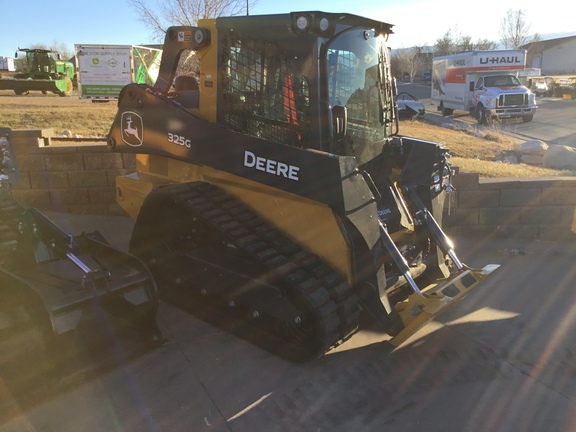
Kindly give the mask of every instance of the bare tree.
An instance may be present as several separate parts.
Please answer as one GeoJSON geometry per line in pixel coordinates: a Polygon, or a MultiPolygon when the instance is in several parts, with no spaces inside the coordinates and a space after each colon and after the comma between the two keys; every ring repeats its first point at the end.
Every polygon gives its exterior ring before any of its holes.
{"type": "Polygon", "coordinates": [[[69,49],[68,45],[66,43],[57,41],[58,40],[54,40],[51,46],[51,48],[60,54],[62,59],[64,60],[68,60],[74,56],[74,51],[69,49]]]}
{"type": "Polygon", "coordinates": [[[459,39],[461,38],[457,28],[451,28],[441,37],[436,40],[434,50],[436,56],[440,56],[452,54],[458,52],[459,39]]]}
{"type": "Polygon", "coordinates": [[[511,9],[507,11],[506,16],[502,19],[500,29],[500,37],[505,48],[510,49],[516,49],[530,42],[535,42],[541,39],[537,33],[530,37],[530,25],[526,20],[526,10],[513,10],[511,9]]]}
{"type": "Polygon", "coordinates": [[[408,74],[409,76],[410,82],[413,82],[414,77],[421,73],[423,68],[424,62],[423,53],[424,55],[424,48],[416,46],[409,48],[402,48],[396,49],[392,56],[392,66],[396,75],[408,74]]]}
{"type": "Polygon", "coordinates": [[[494,42],[487,39],[478,39],[475,44],[474,50],[494,50],[497,48],[497,44],[494,42]]]}
{"type": "Polygon", "coordinates": [[[173,25],[192,26],[196,25],[199,19],[208,18],[214,18],[224,15],[230,16],[244,14],[248,14],[250,8],[256,4],[258,0],[156,0],[155,5],[151,6],[147,0],[127,0],[130,5],[135,9],[140,19],[145,25],[151,29],[154,39],[160,41],[162,40],[167,28],[173,25]]]}
{"type": "Polygon", "coordinates": [[[441,38],[437,39],[434,48],[434,52],[435,56],[440,56],[453,54],[461,52],[480,50],[491,50],[496,48],[496,43],[493,42],[487,39],[478,39],[475,43],[469,35],[462,35],[456,26],[448,30],[441,38]]]}
{"type": "Polygon", "coordinates": [[[34,49],[49,49],[55,51],[61,55],[62,60],[68,60],[74,56],[73,51],[69,49],[67,45],[63,42],[61,42],[54,40],[50,46],[44,43],[38,43],[30,45],[29,48],[34,49]]]}

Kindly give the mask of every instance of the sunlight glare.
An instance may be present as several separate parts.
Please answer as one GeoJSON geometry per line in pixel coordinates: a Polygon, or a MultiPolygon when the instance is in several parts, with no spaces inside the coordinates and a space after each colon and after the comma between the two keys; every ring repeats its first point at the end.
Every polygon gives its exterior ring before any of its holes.
{"type": "Polygon", "coordinates": [[[454,320],[446,323],[446,325],[453,325],[476,322],[482,322],[502,320],[514,318],[520,315],[519,313],[509,311],[501,310],[489,307],[485,307],[480,309],[461,317],[454,320]]]}

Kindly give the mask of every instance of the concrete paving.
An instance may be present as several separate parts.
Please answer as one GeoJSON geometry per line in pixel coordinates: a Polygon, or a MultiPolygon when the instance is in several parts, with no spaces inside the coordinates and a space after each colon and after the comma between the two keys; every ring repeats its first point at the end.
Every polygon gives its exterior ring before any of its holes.
{"type": "MultiPolygon", "coordinates": [[[[461,238],[455,240],[461,259],[476,268],[492,262],[503,266],[465,299],[449,309],[396,350],[387,343],[387,337],[368,327],[321,359],[305,364],[292,364],[208,324],[173,305],[161,303],[157,320],[168,342],[108,372],[77,381],[71,388],[31,407],[11,406],[12,416],[0,424],[0,431],[95,431],[218,431],[241,432],[268,431],[561,431],[576,430],[576,266],[576,244],[518,240],[490,241],[461,238]]],[[[98,230],[119,247],[126,247],[132,224],[127,218],[50,214],[55,221],[74,232],[98,230]]]]}

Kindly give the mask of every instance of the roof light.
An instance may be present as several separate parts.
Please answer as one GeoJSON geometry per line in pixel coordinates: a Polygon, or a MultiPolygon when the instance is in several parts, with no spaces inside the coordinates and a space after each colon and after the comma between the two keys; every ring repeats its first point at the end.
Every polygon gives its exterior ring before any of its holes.
{"type": "Polygon", "coordinates": [[[304,15],[302,15],[297,17],[296,22],[296,28],[301,31],[304,31],[308,29],[310,24],[309,21],[308,17],[304,15]]]}
{"type": "Polygon", "coordinates": [[[205,37],[204,33],[201,29],[197,29],[195,32],[194,37],[196,44],[201,45],[204,41],[204,37],[205,37]]]}
{"type": "Polygon", "coordinates": [[[320,19],[319,23],[319,27],[320,31],[325,32],[329,27],[329,20],[325,17],[324,17],[320,19]]]}

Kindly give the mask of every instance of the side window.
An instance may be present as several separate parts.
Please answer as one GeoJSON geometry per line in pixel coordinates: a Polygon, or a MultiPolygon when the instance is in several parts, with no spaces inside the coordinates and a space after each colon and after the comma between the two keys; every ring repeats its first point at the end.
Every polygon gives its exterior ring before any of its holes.
{"type": "Polygon", "coordinates": [[[262,138],[296,146],[305,146],[309,124],[308,116],[309,108],[309,89],[307,79],[296,71],[290,61],[290,57],[276,45],[260,40],[245,38],[238,38],[231,34],[224,38],[225,51],[222,70],[222,100],[220,112],[224,121],[238,131],[262,138]]]}
{"type": "Polygon", "coordinates": [[[483,77],[479,77],[481,78],[478,78],[477,83],[476,81],[475,89],[478,90],[482,88],[483,86],[483,77]]]}

